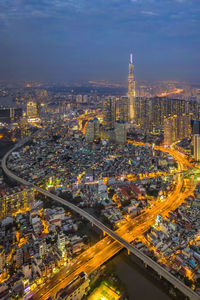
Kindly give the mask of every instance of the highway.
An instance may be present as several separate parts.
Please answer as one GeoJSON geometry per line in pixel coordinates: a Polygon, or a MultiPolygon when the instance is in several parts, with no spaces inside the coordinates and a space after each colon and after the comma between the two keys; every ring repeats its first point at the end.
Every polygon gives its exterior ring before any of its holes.
{"type": "MultiPolygon", "coordinates": [[[[44,299],[49,295],[55,295],[57,291],[68,283],[79,273],[83,270],[89,274],[124,247],[139,258],[147,265],[154,269],[158,274],[170,282],[177,288],[190,298],[195,300],[200,298],[197,294],[183,283],[150,258],[139,251],[135,247],[130,244],[136,237],[142,235],[150,226],[154,224],[156,216],[159,214],[166,214],[170,211],[178,207],[184,200],[187,197],[192,193],[194,188],[193,186],[189,186],[183,189],[183,181],[180,175],[177,175],[178,181],[175,189],[167,199],[167,201],[161,202],[156,201],[152,208],[145,210],[145,212],[126,224],[122,226],[115,232],[103,224],[98,220],[83,210],[61,198],[28,182],[12,173],[11,171],[7,169],[6,162],[7,158],[13,150],[17,149],[20,145],[17,145],[5,155],[2,161],[2,167],[5,173],[11,178],[24,185],[27,185],[35,189],[50,198],[68,207],[78,213],[90,222],[98,227],[110,236],[105,238],[90,248],[82,254],[73,262],[71,266],[66,267],[57,274],[38,291],[34,293],[33,299],[44,299]]],[[[186,163],[181,162],[183,158],[179,159],[181,169],[186,163]]]]}

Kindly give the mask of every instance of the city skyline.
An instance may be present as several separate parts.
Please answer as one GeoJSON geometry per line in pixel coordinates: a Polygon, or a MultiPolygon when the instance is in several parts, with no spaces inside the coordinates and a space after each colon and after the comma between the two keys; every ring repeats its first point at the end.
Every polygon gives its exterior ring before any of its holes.
{"type": "Polygon", "coordinates": [[[51,300],[124,300],[129,299],[142,300],[162,300],[183,299],[200,300],[200,67],[200,35],[200,2],[195,0],[5,0],[0,2],[0,155],[0,300],[14,299],[51,300]]]}
{"type": "Polygon", "coordinates": [[[112,0],[108,3],[104,1],[76,1],[31,1],[27,4],[24,0],[12,1],[7,0],[0,4],[0,21],[1,27],[0,34],[1,42],[0,53],[1,57],[0,80],[40,80],[49,81],[84,82],[90,80],[112,80],[118,82],[125,82],[127,78],[127,58],[132,51],[133,53],[136,76],[137,80],[183,80],[197,82],[200,74],[199,67],[199,32],[200,25],[198,16],[200,8],[200,4],[196,1],[172,0],[167,0],[164,7],[162,1],[144,0],[112,0]]]}
{"type": "Polygon", "coordinates": [[[53,83],[45,85],[38,81],[21,81],[18,86],[1,82],[0,95],[0,152],[1,158],[0,183],[1,212],[0,219],[0,299],[18,298],[23,299],[33,299],[81,300],[85,297],[89,300],[104,298],[108,300],[114,295],[115,299],[146,299],[147,293],[150,300],[160,299],[165,300],[188,297],[193,300],[199,300],[200,292],[200,209],[200,89],[194,85],[182,84],[175,82],[164,82],[153,85],[149,84],[138,85],[135,90],[135,62],[131,53],[127,73],[128,81],[126,87],[120,89],[118,84],[110,85],[102,82],[102,88],[90,86],[70,86],[53,83]],[[115,259],[122,261],[122,265],[118,261],[111,274],[109,265],[114,263],[115,259]],[[138,271],[132,263],[133,256],[138,259],[138,271]],[[123,248],[129,255],[124,256],[123,248]],[[126,259],[127,267],[122,266],[126,259]]]}

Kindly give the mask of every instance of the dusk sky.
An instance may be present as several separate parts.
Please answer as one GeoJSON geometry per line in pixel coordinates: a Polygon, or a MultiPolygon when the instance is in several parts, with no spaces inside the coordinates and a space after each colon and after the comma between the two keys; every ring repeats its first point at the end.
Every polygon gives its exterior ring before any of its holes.
{"type": "Polygon", "coordinates": [[[194,0],[0,0],[0,80],[33,80],[77,82],[85,82],[89,80],[108,80],[120,82],[125,82],[127,78],[129,53],[133,52],[136,80],[158,80],[173,79],[200,82],[200,0],[194,0]]]}

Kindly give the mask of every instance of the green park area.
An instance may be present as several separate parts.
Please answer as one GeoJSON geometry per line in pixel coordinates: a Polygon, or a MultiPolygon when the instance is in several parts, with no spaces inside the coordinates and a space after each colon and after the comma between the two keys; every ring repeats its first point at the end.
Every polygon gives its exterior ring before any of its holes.
{"type": "Polygon", "coordinates": [[[120,292],[115,290],[112,286],[110,286],[108,282],[104,281],[100,284],[100,286],[96,288],[88,298],[88,300],[118,300],[120,297],[120,292]]]}

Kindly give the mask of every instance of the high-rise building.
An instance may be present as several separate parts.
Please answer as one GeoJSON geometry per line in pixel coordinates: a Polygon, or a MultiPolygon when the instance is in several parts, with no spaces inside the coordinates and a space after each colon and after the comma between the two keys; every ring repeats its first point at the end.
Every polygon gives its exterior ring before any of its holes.
{"type": "Polygon", "coordinates": [[[6,260],[5,257],[5,250],[3,246],[0,246],[0,271],[2,272],[4,268],[6,260]]]}
{"type": "Polygon", "coordinates": [[[128,97],[124,96],[120,97],[120,98],[118,102],[119,118],[120,121],[127,123],[129,122],[129,105],[130,107],[129,102],[130,102],[128,97]]]}
{"type": "Polygon", "coordinates": [[[194,150],[194,160],[196,161],[200,161],[200,134],[194,134],[193,138],[194,150]]]}
{"type": "Polygon", "coordinates": [[[83,103],[87,103],[89,98],[88,95],[84,95],[83,98],[83,103]]]}
{"type": "Polygon", "coordinates": [[[193,136],[195,134],[200,134],[200,120],[192,120],[191,123],[192,128],[192,132],[193,136]]]}
{"type": "Polygon", "coordinates": [[[93,142],[94,140],[94,125],[91,119],[89,122],[88,120],[85,130],[85,138],[87,142],[93,142]]]}
{"type": "Polygon", "coordinates": [[[81,95],[76,95],[76,102],[78,103],[82,103],[83,101],[83,96],[81,95]]]}
{"type": "Polygon", "coordinates": [[[127,136],[126,127],[126,123],[122,121],[117,121],[115,124],[115,141],[117,144],[121,144],[122,145],[126,143],[127,136]]]}
{"type": "Polygon", "coordinates": [[[134,120],[135,110],[135,99],[136,95],[135,88],[134,69],[132,54],[130,54],[129,72],[128,81],[128,90],[129,104],[129,113],[130,121],[132,121],[134,120]]]}
{"type": "Polygon", "coordinates": [[[134,122],[142,128],[143,128],[145,132],[149,132],[153,130],[153,128],[157,128],[158,130],[162,130],[164,124],[164,120],[169,117],[175,115],[179,116],[186,115],[190,117],[190,119],[198,118],[198,104],[194,101],[188,101],[181,99],[170,99],[166,97],[156,97],[147,99],[140,97],[135,97],[135,117],[134,122]]]}
{"type": "Polygon", "coordinates": [[[17,246],[16,253],[16,263],[19,268],[23,263],[23,252],[22,248],[18,247],[17,246]]]}
{"type": "Polygon", "coordinates": [[[191,132],[190,117],[185,115],[179,116],[176,115],[165,119],[164,122],[164,144],[166,145],[170,145],[175,142],[191,136],[191,132]]]}
{"type": "Polygon", "coordinates": [[[25,188],[15,187],[17,188],[10,189],[7,191],[2,191],[0,194],[0,217],[3,217],[10,214],[15,213],[19,210],[23,210],[29,208],[34,201],[35,199],[35,195],[33,190],[25,188]]]}
{"type": "Polygon", "coordinates": [[[170,116],[176,115],[179,116],[186,114],[186,101],[179,99],[169,99],[165,97],[155,97],[150,99],[149,98],[150,104],[150,120],[153,125],[158,126],[163,126],[164,122],[164,119],[170,116]]]}
{"type": "Polygon", "coordinates": [[[30,101],[28,102],[27,103],[27,116],[31,118],[34,118],[38,116],[38,106],[36,102],[30,101]]]}
{"type": "Polygon", "coordinates": [[[24,117],[22,118],[21,118],[20,122],[19,122],[21,134],[21,138],[23,139],[25,137],[29,135],[29,129],[28,131],[29,127],[29,124],[27,120],[28,119],[24,117]]]}
{"type": "Polygon", "coordinates": [[[100,123],[98,119],[97,118],[93,118],[95,119],[88,121],[88,122],[85,129],[85,137],[86,141],[90,142],[94,141],[94,140],[99,138],[100,132],[100,123]]]}
{"type": "Polygon", "coordinates": [[[6,122],[5,123],[17,122],[21,120],[20,119],[22,118],[22,109],[20,108],[11,108],[5,107],[7,108],[2,107],[4,108],[0,108],[0,122],[2,123],[6,122]]]}
{"type": "Polygon", "coordinates": [[[144,98],[140,97],[136,97],[135,100],[135,118],[134,120],[136,124],[137,125],[141,128],[142,128],[144,132],[148,132],[151,131],[152,127],[152,123],[150,121],[150,103],[149,99],[144,98]]]}
{"type": "Polygon", "coordinates": [[[100,123],[98,119],[96,118],[93,119],[94,127],[94,139],[99,139],[100,135],[100,123]]]}
{"type": "Polygon", "coordinates": [[[103,126],[104,130],[109,130],[115,127],[116,115],[116,101],[115,97],[106,97],[103,102],[103,126]]]}

